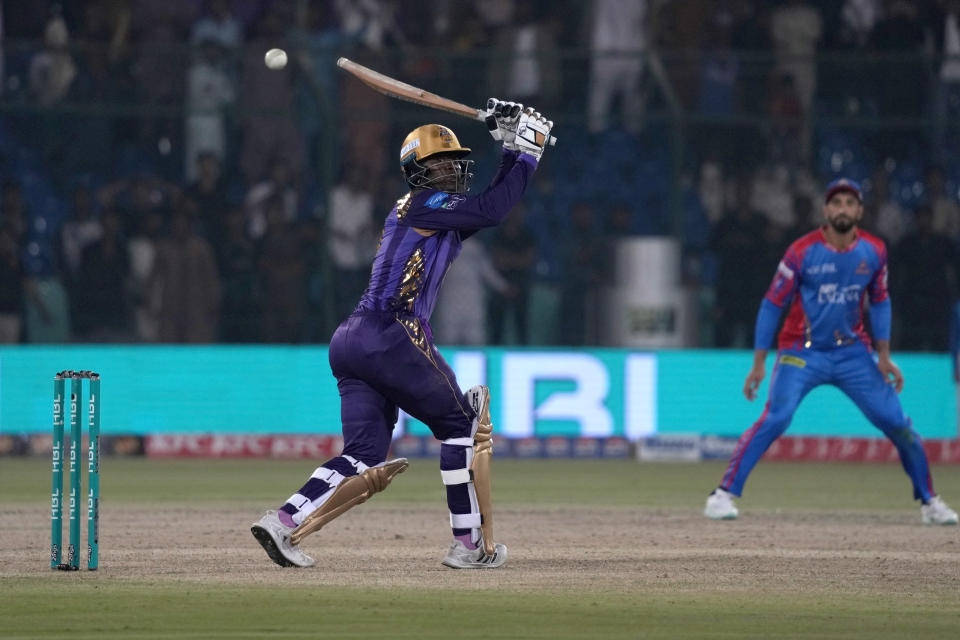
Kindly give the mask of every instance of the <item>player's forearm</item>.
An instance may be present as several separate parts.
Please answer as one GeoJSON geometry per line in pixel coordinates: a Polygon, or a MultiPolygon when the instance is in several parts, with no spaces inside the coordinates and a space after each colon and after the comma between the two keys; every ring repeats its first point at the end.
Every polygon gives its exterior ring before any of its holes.
{"type": "Polygon", "coordinates": [[[754,349],[753,358],[754,363],[754,367],[757,367],[759,365],[764,365],[768,354],[768,349],[754,349]]]}
{"type": "Polygon", "coordinates": [[[537,167],[536,160],[521,154],[502,180],[496,184],[491,186],[477,197],[477,202],[480,214],[485,218],[484,223],[476,226],[494,226],[500,223],[522,197],[537,167]]]}
{"type": "Polygon", "coordinates": [[[877,339],[874,343],[874,347],[879,357],[884,358],[890,358],[891,354],[890,347],[890,341],[883,339],[877,339]]]}
{"type": "Polygon", "coordinates": [[[501,158],[497,173],[491,181],[489,186],[491,187],[500,183],[507,175],[519,157],[519,152],[503,148],[501,154],[501,158]]]}

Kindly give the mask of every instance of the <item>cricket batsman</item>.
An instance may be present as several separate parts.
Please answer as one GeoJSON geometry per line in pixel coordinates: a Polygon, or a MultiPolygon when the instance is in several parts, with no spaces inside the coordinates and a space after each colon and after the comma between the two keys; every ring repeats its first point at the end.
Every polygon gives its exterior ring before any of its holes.
{"type": "Polygon", "coordinates": [[[429,322],[445,273],[459,253],[464,240],[481,229],[498,225],[523,195],[539,163],[553,123],[531,108],[491,98],[487,105],[486,122],[493,138],[503,144],[500,168],[490,185],[477,195],[467,195],[473,162],[465,159],[469,152],[448,127],[430,123],[412,130],[400,146],[399,161],[409,191],[387,215],[367,288],[354,312],[336,330],[329,345],[329,362],[340,389],[343,453],[324,463],[277,511],[269,511],[251,527],[254,536],[274,562],[282,566],[311,567],[315,561],[299,547],[303,538],[384,488],[409,465],[405,458],[386,460],[399,408],[426,424],[441,442],[440,475],[445,487],[453,539],[441,564],[455,569],[500,568],[507,560],[507,546],[494,541],[491,490],[492,425],[489,414],[490,395],[486,386],[476,386],[464,393],[447,363],[435,347],[429,322]]]}

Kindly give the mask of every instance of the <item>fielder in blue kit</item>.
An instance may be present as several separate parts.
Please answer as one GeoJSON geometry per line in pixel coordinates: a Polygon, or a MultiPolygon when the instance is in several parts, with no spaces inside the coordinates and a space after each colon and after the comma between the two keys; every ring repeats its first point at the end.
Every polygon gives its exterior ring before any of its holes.
{"type": "Polygon", "coordinates": [[[504,143],[499,170],[488,188],[476,195],[467,195],[472,163],[464,158],[471,150],[461,146],[453,131],[436,123],[414,129],[404,140],[400,152],[401,169],[410,190],[387,215],[367,288],[354,312],[336,330],[329,345],[329,359],[341,397],[343,452],[325,463],[276,511],[268,511],[250,530],[272,560],[282,566],[312,567],[314,560],[300,549],[300,541],[343,513],[383,489],[408,466],[407,459],[386,460],[399,408],[425,423],[441,443],[440,468],[447,499],[453,539],[441,563],[452,568],[497,568],[507,560],[507,546],[493,541],[490,478],[492,437],[487,386],[476,386],[463,393],[452,370],[435,347],[429,323],[445,273],[460,251],[463,240],[482,229],[498,225],[523,195],[539,163],[552,123],[532,109],[515,103],[489,99],[486,122],[493,138],[504,143]]]}
{"type": "Polygon", "coordinates": [[[887,289],[887,250],[882,240],[857,228],[863,213],[861,188],[853,180],[839,179],[827,186],[824,209],[826,224],[796,240],[786,251],[758,312],[755,330],[753,366],[746,379],[743,393],[752,401],[765,375],[765,359],[784,308],[788,311],[778,338],[778,353],[772,374],[767,404],[760,418],[741,437],[719,486],[708,497],[704,514],[713,519],[735,519],[739,514],[732,498],[741,496],[748,475],[767,449],[787,428],[801,400],[814,388],[825,383],[837,386],[896,447],[904,470],[912,481],[914,497],[922,502],[921,519],[926,524],[957,524],[957,515],[936,495],[921,438],[902,409],[898,395],[903,385],[902,373],[890,358],[891,305],[887,289]],[[869,304],[873,343],[864,327],[864,307],[869,304]]]}

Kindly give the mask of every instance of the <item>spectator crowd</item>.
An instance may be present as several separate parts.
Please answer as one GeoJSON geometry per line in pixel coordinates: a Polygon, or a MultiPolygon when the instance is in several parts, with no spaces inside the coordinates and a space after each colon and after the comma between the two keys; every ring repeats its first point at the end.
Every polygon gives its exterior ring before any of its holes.
{"type": "MultiPolygon", "coordinates": [[[[159,3],[146,0],[0,1],[0,342],[326,342],[336,323],[351,311],[365,285],[383,217],[404,191],[396,165],[396,141],[430,115],[379,95],[336,72],[335,58],[345,54],[443,95],[469,103],[493,95],[534,105],[555,119],[559,146],[547,152],[532,190],[503,226],[470,239],[449,275],[434,320],[438,342],[452,344],[602,344],[593,292],[612,279],[610,257],[619,238],[668,234],[682,240],[684,285],[699,297],[699,346],[749,347],[758,303],[788,242],[819,225],[823,183],[841,175],[861,181],[866,196],[863,226],[889,244],[895,349],[946,351],[950,309],[960,292],[960,1],[956,0],[558,0],[427,0],[410,4],[394,0],[215,0],[159,3]],[[265,68],[262,53],[275,45],[288,49],[292,63],[281,72],[265,68]]],[[[478,190],[496,169],[492,145],[464,123],[457,133],[475,148],[478,190]]]]}

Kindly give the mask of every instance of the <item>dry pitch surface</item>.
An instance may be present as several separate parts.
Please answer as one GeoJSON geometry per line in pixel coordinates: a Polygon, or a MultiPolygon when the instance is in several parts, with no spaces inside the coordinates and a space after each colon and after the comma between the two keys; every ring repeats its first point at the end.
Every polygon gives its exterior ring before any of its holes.
{"type": "MultiPolygon", "coordinates": [[[[439,565],[448,540],[443,508],[407,507],[371,503],[361,506],[306,541],[303,547],[319,561],[312,569],[282,569],[272,564],[248,532],[254,516],[249,511],[176,508],[168,505],[146,508],[124,505],[113,507],[102,517],[101,572],[82,575],[84,580],[221,583],[286,585],[315,584],[355,586],[574,590],[597,592],[804,592],[858,594],[917,599],[960,592],[960,538],[957,527],[922,527],[916,517],[899,513],[765,512],[744,514],[739,521],[710,522],[691,509],[653,509],[620,507],[499,509],[497,524],[499,539],[509,546],[510,561],[497,571],[457,572],[439,565]]],[[[46,575],[48,529],[45,508],[20,506],[0,510],[0,579],[46,575]]]]}

